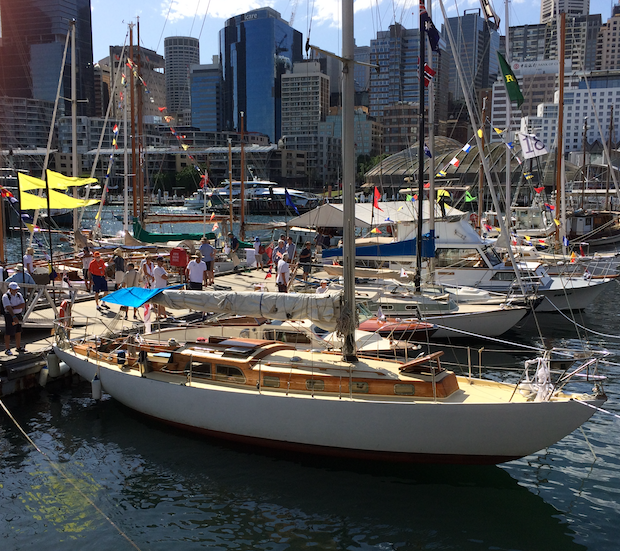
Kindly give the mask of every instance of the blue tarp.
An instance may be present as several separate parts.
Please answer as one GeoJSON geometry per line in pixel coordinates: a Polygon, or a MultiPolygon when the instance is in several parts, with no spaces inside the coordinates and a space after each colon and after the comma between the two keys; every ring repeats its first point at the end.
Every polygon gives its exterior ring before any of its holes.
{"type": "Polygon", "coordinates": [[[178,289],[184,286],[182,285],[178,285],[169,287],[154,289],[148,289],[137,287],[122,288],[107,295],[100,300],[112,304],[137,308],[142,306],[158,294],[167,289],[178,289]]]}
{"type": "MultiPolygon", "coordinates": [[[[377,244],[356,247],[355,252],[356,257],[366,257],[387,258],[395,256],[416,256],[416,239],[410,240],[400,241],[391,243],[377,244]]],[[[435,256],[433,247],[429,237],[424,236],[422,242],[422,256],[426,258],[430,258],[435,256]]],[[[343,253],[342,248],[322,249],[322,257],[325,258],[341,257],[343,253]]]]}

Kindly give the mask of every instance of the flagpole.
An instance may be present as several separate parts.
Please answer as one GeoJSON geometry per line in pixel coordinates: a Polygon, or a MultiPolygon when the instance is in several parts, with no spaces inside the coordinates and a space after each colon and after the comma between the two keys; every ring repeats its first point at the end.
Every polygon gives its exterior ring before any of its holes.
{"type": "MultiPolygon", "coordinates": [[[[505,167],[506,173],[505,177],[506,209],[506,219],[509,235],[506,236],[507,242],[507,247],[510,247],[512,242],[511,203],[512,199],[511,194],[511,161],[510,148],[506,145],[506,163],[505,167]]],[[[509,0],[505,0],[505,33],[506,37],[505,44],[506,60],[510,65],[510,51],[509,28],[509,0]]],[[[511,120],[512,114],[511,110],[512,106],[510,99],[507,96],[506,107],[506,144],[511,141],[510,136],[511,120]]]]}
{"type": "MultiPolygon", "coordinates": [[[[47,172],[48,172],[46,169],[46,176],[45,180],[47,200],[48,229],[48,233],[50,245],[50,264],[53,271],[53,246],[52,241],[51,218],[50,197],[50,193],[47,172]]],[[[34,231],[34,224],[33,226],[33,233],[34,231]]]]}

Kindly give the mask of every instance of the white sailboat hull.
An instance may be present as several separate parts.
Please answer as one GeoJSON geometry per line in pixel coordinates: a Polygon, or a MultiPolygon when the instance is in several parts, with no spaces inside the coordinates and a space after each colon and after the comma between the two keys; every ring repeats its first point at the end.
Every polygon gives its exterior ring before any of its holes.
{"type": "MultiPolygon", "coordinates": [[[[54,347],[56,354],[82,377],[91,381],[98,372],[104,391],[126,406],[144,415],[187,429],[243,443],[315,454],[390,460],[490,464],[525,456],[551,445],[581,425],[594,413],[594,409],[570,400],[546,402],[525,402],[485,403],[483,391],[470,401],[467,380],[459,381],[462,389],[449,399],[439,402],[429,399],[395,398],[383,400],[361,396],[327,396],[234,388],[205,381],[188,385],[173,383],[163,373],[151,372],[142,377],[135,369],[124,372],[110,364],[97,364],[70,351],[54,347]]],[[[510,396],[511,386],[505,392],[510,396]]]]}
{"type": "Polygon", "coordinates": [[[444,315],[427,315],[423,320],[437,325],[440,327],[433,337],[438,338],[456,338],[474,334],[487,337],[497,337],[507,332],[523,319],[528,312],[527,308],[520,308],[504,309],[499,308],[488,311],[455,313],[444,315]]]}

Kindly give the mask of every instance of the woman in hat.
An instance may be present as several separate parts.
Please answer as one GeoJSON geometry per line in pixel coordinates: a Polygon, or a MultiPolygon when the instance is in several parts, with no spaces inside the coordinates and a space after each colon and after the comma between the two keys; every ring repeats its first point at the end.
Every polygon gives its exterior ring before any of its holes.
{"type": "Polygon", "coordinates": [[[25,347],[21,347],[21,326],[22,316],[25,306],[25,301],[20,291],[19,285],[15,282],[11,282],[8,286],[9,290],[2,297],[2,303],[4,311],[5,325],[5,351],[6,355],[12,355],[10,347],[11,336],[14,336],[16,348],[17,352],[26,352],[25,347]]]}

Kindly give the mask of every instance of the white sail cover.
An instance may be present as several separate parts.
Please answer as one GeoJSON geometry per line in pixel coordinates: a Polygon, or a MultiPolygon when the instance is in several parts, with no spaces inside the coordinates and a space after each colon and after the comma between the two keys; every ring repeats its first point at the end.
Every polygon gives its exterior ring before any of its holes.
{"type": "Polygon", "coordinates": [[[174,309],[188,309],[207,312],[222,313],[260,317],[277,320],[288,320],[309,319],[322,329],[329,331],[334,331],[337,325],[337,321],[340,316],[340,294],[317,295],[313,294],[253,292],[166,290],[149,300],[150,302],[174,309]]]}

